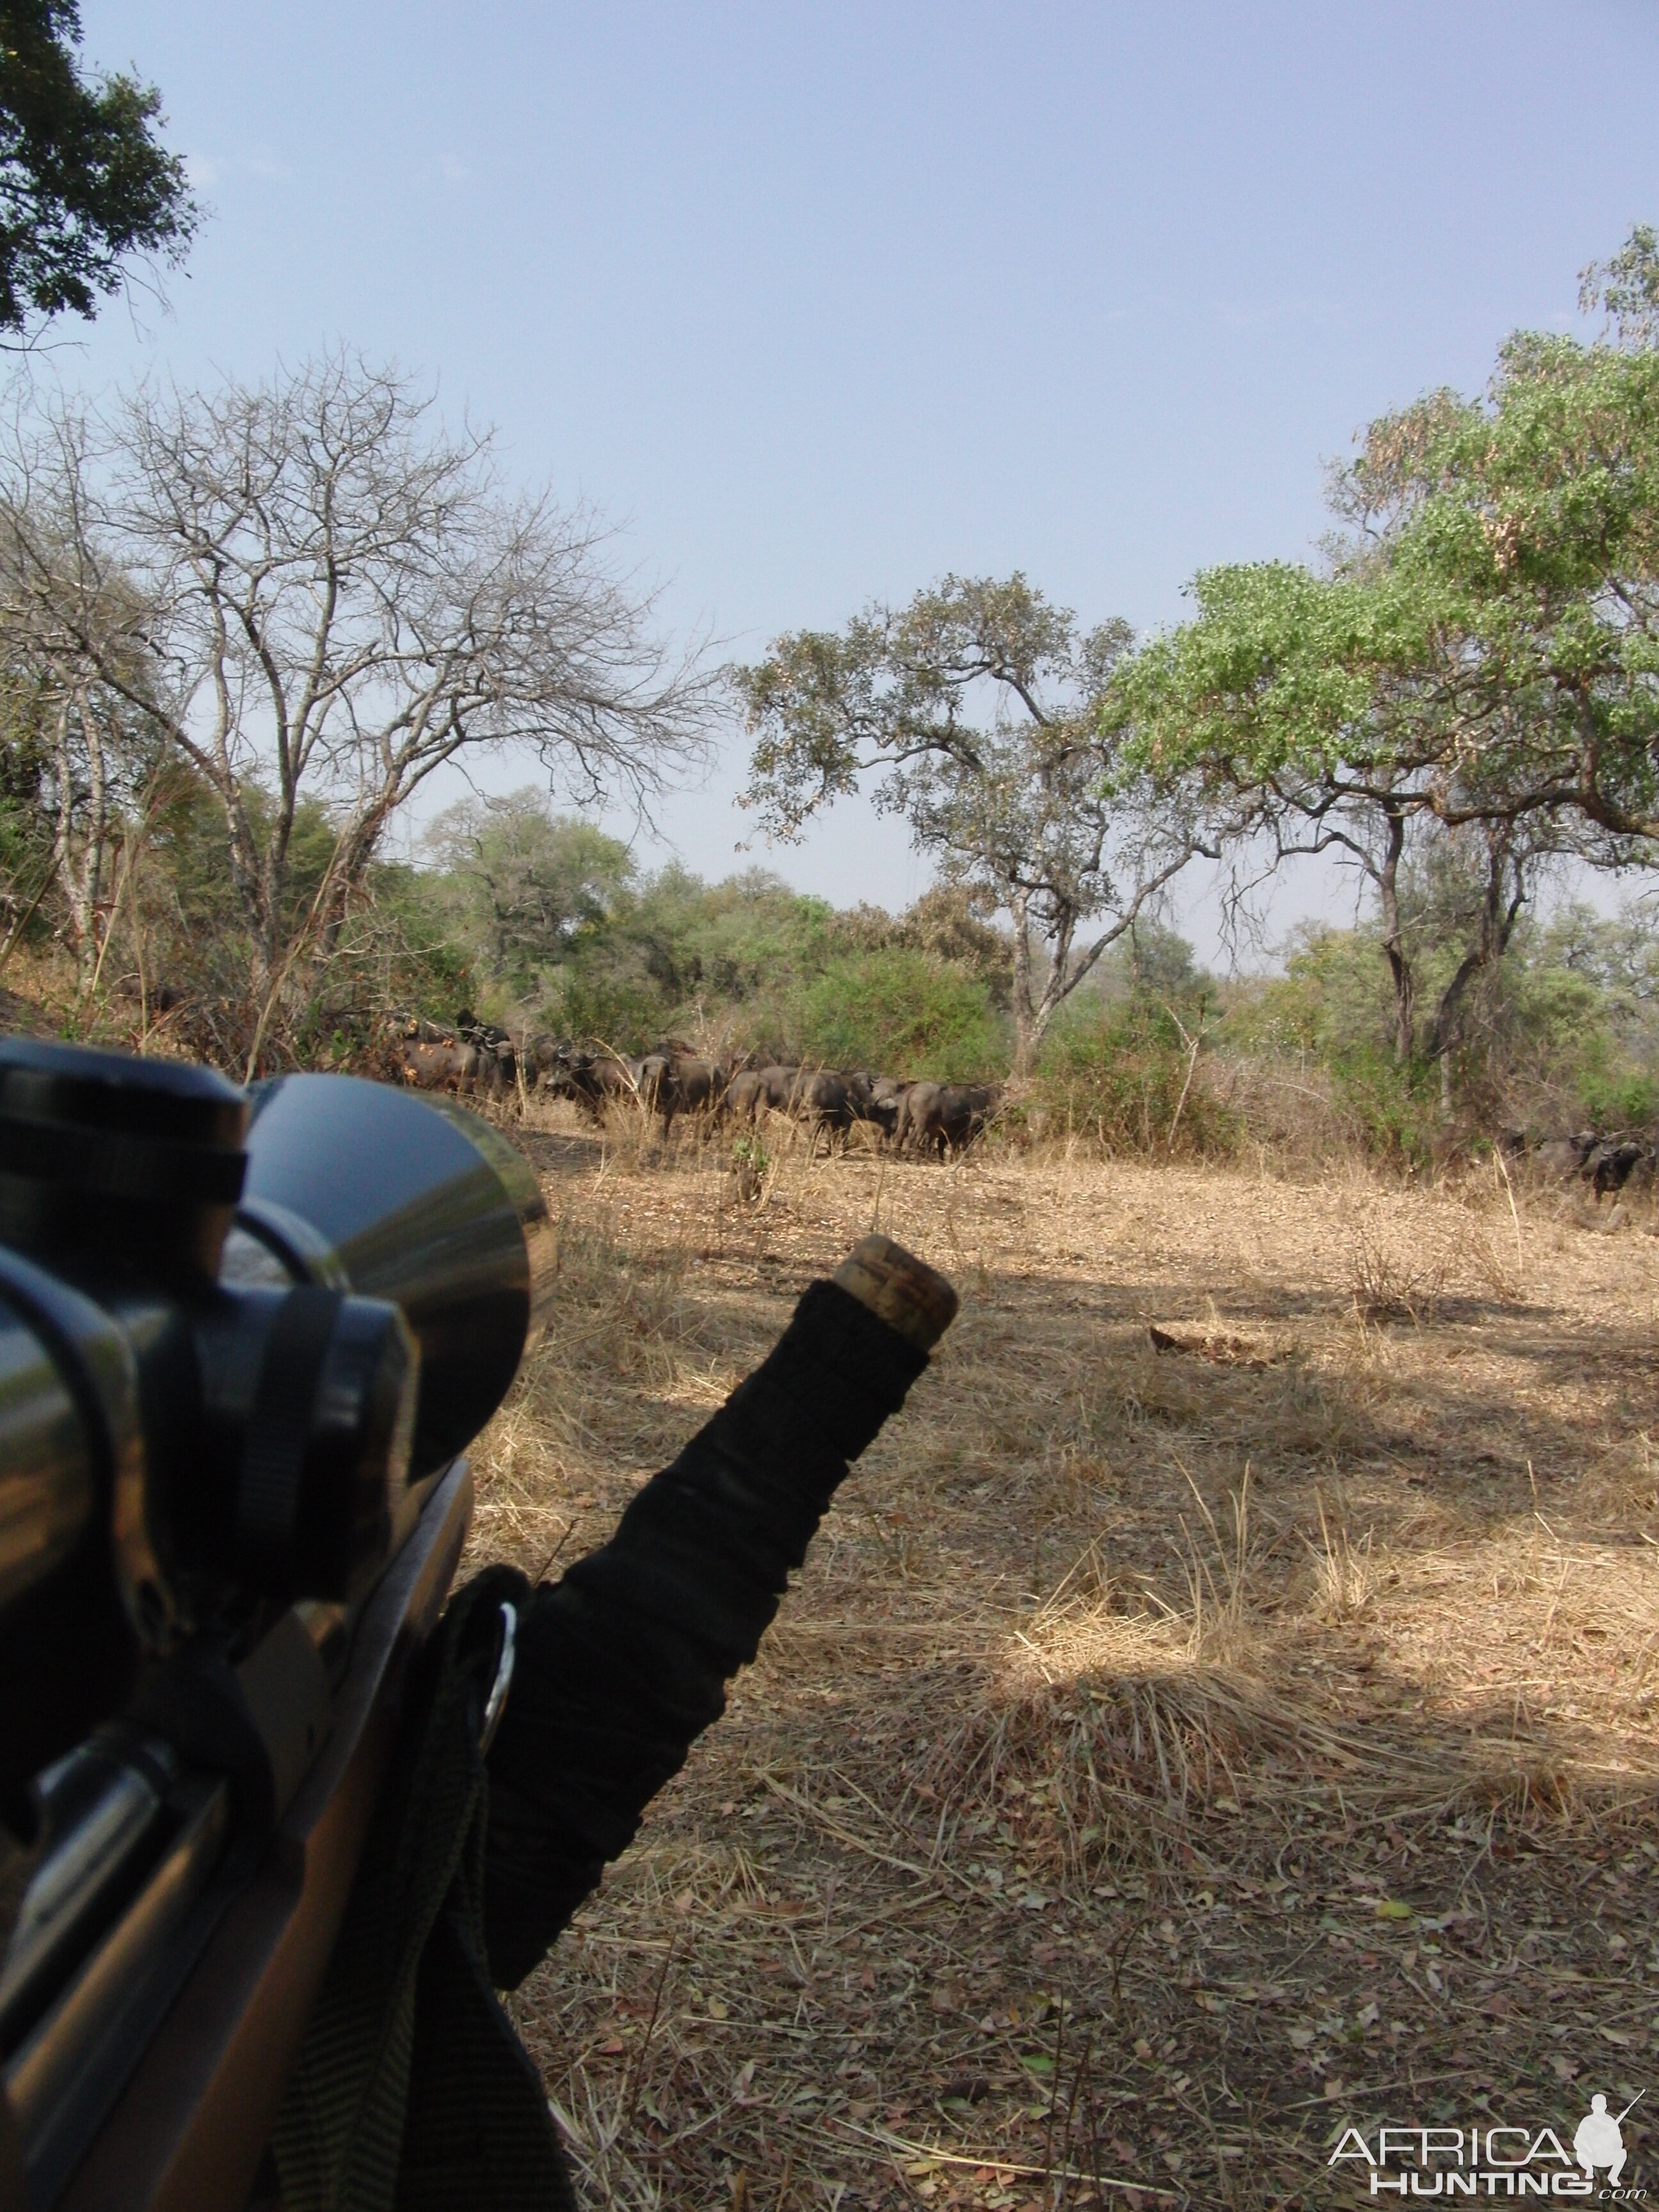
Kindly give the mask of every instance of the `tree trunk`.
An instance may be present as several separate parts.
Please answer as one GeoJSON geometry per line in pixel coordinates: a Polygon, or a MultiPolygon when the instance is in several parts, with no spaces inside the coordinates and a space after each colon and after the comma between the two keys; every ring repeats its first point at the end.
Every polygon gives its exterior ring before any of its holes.
{"type": "Polygon", "coordinates": [[[83,987],[94,974],[99,957],[99,908],[104,873],[103,864],[108,825],[108,781],[102,736],[84,691],[76,702],[87,754],[88,782],[86,821],[79,870],[80,878],[78,907],[85,920],[76,951],[81,981],[83,987]]]}
{"type": "Polygon", "coordinates": [[[84,921],[77,902],[73,855],[75,788],[69,744],[70,703],[66,697],[59,702],[54,726],[53,745],[54,772],[57,787],[57,817],[54,828],[52,854],[53,867],[69,906],[71,929],[78,963],[84,921]]]}
{"type": "Polygon", "coordinates": [[[1080,976],[1067,977],[1065,971],[1070,955],[1071,939],[1069,930],[1056,942],[1054,963],[1042,995],[1029,1011],[1025,1028],[1024,1063],[1016,1073],[1031,1073],[1048,1029],[1061,1003],[1070,994],[1080,976]]]}
{"type": "MultiPolygon", "coordinates": [[[[1481,909],[1479,939],[1474,948],[1463,958],[1446,988],[1437,1007],[1429,1047],[1429,1057],[1440,1061],[1443,1071],[1449,1068],[1450,1051],[1456,1040],[1462,1004],[1472,979],[1495,965],[1507,949],[1526,896],[1521,863],[1512,863],[1505,839],[1497,836],[1490,845],[1488,877],[1481,909]],[[1514,865],[1514,894],[1505,903],[1504,884],[1505,870],[1514,865]]],[[[1443,1073],[1443,1100],[1449,1112],[1449,1077],[1443,1073]]]]}
{"type": "Polygon", "coordinates": [[[1384,859],[1376,872],[1383,927],[1382,946],[1389,968],[1394,994],[1394,1050],[1396,1065],[1407,1066],[1413,1056],[1414,1042],[1414,977],[1405,951],[1398,894],[1398,873],[1405,841],[1405,819],[1402,813],[1389,813],[1384,859]]]}
{"type": "Polygon", "coordinates": [[[1031,994],[1031,963],[1027,901],[1018,895],[1011,903],[1014,923],[1013,943],[1013,975],[1012,1001],[1016,1029],[1012,1074],[1018,1079],[1029,1075],[1041,1037],[1031,994]]]}
{"type": "Polygon", "coordinates": [[[53,864],[69,908],[70,933],[80,987],[84,988],[96,966],[99,950],[98,911],[108,824],[108,780],[102,737],[84,693],[64,696],[58,714],[54,738],[54,772],[58,787],[53,848],[53,864]],[[86,756],[86,787],[81,791],[70,740],[72,716],[77,721],[86,756]]]}

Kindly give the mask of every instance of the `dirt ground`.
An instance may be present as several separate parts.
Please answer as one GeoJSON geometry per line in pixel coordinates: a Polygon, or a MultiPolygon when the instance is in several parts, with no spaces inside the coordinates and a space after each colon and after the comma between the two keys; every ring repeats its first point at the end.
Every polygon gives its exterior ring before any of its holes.
{"type": "MultiPolygon", "coordinates": [[[[1169,2205],[1326,2208],[1372,2201],[1363,2162],[1327,2163],[1349,2126],[1553,2127],[1565,2143],[1597,2089],[1619,2110],[1647,2088],[1659,2027],[1654,1671],[1659,1638],[1659,1380],[1652,1357],[1659,1251],[1650,1211],[1510,1190],[1494,1169],[1446,1191],[991,1152],[950,1168],[784,1151],[746,1200],[717,1146],[661,1156],[632,1132],[600,1136],[556,1115],[523,1134],[561,1227],[556,1323],[480,1449],[476,1553],[539,1569],[599,1542],[623,1504],[769,1348],[804,1285],[878,1226],[952,1275],[963,1310],[929,1372],[843,1489],[758,1663],[559,1948],[514,2002],[595,2204],[709,2208],[1169,2205]]],[[[1626,2120],[1626,2184],[1659,2181],[1659,2116],[1644,2102],[1626,2120]]]]}

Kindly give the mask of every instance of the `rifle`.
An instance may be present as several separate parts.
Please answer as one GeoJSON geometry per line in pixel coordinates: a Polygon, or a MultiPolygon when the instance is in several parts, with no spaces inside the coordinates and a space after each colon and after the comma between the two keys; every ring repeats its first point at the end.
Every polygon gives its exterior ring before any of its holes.
{"type": "MultiPolygon", "coordinates": [[[[546,1314],[554,1240],[538,1184],[505,1137],[462,1109],[348,1077],[285,1076],[242,1091],[206,1069],[9,1038],[0,1042],[0,2205],[5,2212],[241,2212],[319,2019],[326,2021],[359,1924],[395,1889],[396,1819],[473,1498],[464,1451],[500,1404],[546,1314]]],[[[488,1632],[464,1747],[489,1800],[489,1853],[471,1939],[503,1987],[532,1967],[723,1700],[723,1683],[753,1652],[842,1474],[900,1401],[956,1308],[948,1284],[878,1237],[809,1292],[774,1355],[629,1509],[611,1541],[543,1590],[492,1569],[471,1587],[488,1632]]]]}

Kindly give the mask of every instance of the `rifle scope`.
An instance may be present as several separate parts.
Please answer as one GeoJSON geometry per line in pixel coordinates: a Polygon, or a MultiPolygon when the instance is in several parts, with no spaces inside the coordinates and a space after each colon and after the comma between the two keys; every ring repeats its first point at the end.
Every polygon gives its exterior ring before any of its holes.
{"type": "Polygon", "coordinates": [[[547,1212],[532,1172],[502,1137],[467,1111],[349,1077],[296,1074],[240,1089],[203,1067],[20,1038],[0,1039],[0,1819],[26,1840],[36,1815],[29,1780],[130,1702],[179,1653],[207,1645],[234,1668],[297,1600],[350,1604],[372,1586],[411,1529],[439,1474],[495,1411],[538,1324],[552,1257],[547,1212]]]}

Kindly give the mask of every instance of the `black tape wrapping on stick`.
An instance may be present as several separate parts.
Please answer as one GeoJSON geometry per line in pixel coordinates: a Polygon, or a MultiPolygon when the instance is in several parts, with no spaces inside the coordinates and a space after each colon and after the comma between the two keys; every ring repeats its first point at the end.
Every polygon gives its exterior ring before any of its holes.
{"type": "Polygon", "coordinates": [[[484,1930],[489,1972],[497,1987],[515,1987],[537,1965],[603,1872],[632,1840],[647,1803],[680,1766],[694,1739],[724,1712],[726,1681],[755,1653],[838,1485],[928,1364],[927,1356],[836,1284],[821,1280],[810,1286],[775,1349],[676,1460],[632,1500],[611,1540],[532,1597],[520,1620],[514,1684],[489,1760],[489,1812],[484,1887],[484,1930]]]}

